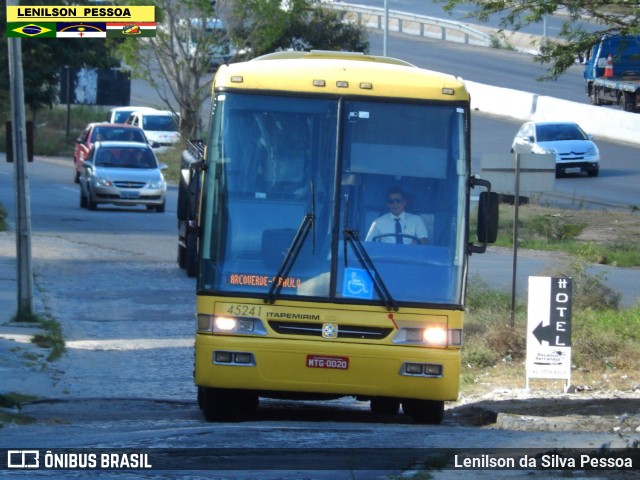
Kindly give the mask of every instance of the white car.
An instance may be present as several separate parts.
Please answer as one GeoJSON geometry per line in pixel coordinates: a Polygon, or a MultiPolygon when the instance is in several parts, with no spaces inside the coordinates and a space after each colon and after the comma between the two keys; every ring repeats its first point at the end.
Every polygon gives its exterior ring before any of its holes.
{"type": "Polygon", "coordinates": [[[598,148],[592,140],[592,136],[585,133],[580,126],[572,122],[536,122],[530,121],[523,124],[518,131],[512,143],[511,153],[554,154],[556,157],[556,176],[567,174],[586,172],[588,176],[597,176],[599,172],[599,164],[600,156],[598,148]]]}
{"type": "Polygon", "coordinates": [[[130,114],[125,123],[139,127],[143,130],[151,146],[157,152],[164,151],[168,147],[177,143],[180,141],[179,124],[179,117],[172,112],[167,110],[155,110],[151,111],[135,111],[130,114]]]}
{"type": "Polygon", "coordinates": [[[112,123],[125,123],[127,119],[133,112],[138,111],[156,111],[156,108],[137,106],[123,106],[110,109],[109,113],[107,117],[107,122],[112,123]]]}

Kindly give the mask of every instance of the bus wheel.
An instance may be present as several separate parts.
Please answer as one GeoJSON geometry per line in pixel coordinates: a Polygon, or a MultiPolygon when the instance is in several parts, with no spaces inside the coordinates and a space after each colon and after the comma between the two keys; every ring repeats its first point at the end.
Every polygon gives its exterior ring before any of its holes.
{"type": "Polygon", "coordinates": [[[186,248],[179,244],[178,246],[177,259],[177,263],[180,269],[185,269],[186,267],[186,248]]]}
{"type": "Polygon", "coordinates": [[[400,401],[397,399],[385,397],[373,397],[370,402],[370,408],[372,413],[378,415],[396,415],[399,411],[400,405],[400,401]]]}
{"type": "Polygon", "coordinates": [[[186,241],[186,254],[185,265],[187,276],[192,278],[198,276],[197,240],[197,236],[191,232],[187,232],[186,241]]]}
{"type": "Polygon", "coordinates": [[[413,418],[414,422],[422,424],[432,424],[436,425],[441,423],[444,417],[444,401],[424,400],[409,399],[402,402],[403,412],[413,418]]]}
{"type": "Polygon", "coordinates": [[[231,421],[241,419],[257,409],[259,405],[259,400],[257,395],[249,392],[243,392],[205,387],[199,387],[201,394],[199,401],[204,417],[208,422],[223,421],[231,421]]]}
{"type": "Polygon", "coordinates": [[[205,418],[208,422],[222,421],[231,419],[234,408],[233,401],[229,391],[205,387],[200,387],[201,393],[202,411],[205,418]]]}

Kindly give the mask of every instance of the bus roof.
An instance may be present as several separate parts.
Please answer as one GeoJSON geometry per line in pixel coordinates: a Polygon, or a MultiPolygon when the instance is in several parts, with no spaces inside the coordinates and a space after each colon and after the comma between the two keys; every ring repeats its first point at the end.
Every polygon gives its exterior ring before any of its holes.
{"type": "Polygon", "coordinates": [[[307,93],[314,94],[353,95],[423,99],[430,99],[452,101],[469,100],[469,95],[462,79],[446,74],[419,68],[407,62],[397,59],[352,52],[313,51],[309,52],[288,51],[270,54],[245,62],[222,66],[216,74],[213,86],[214,90],[248,90],[307,93]]]}

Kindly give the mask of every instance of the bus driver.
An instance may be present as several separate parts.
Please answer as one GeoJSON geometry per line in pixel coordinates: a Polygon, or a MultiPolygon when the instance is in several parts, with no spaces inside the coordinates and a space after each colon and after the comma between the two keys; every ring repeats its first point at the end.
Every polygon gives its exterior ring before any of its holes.
{"type": "Polygon", "coordinates": [[[405,212],[406,202],[406,197],[402,189],[398,187],[391,187],[387,192],[387,204],[389,212],[377,218],[372,224],[364,241],[377,241],[387,243],[410,244],[426,244],[428,239],[428,235],[425,223],[421,217],[417,215],[405,212]]]}

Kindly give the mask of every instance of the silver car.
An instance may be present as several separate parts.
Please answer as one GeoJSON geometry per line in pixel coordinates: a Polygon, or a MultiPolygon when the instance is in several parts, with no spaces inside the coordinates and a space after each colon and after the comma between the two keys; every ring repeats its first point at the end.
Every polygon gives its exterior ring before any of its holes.
{"type": "Polygon", "coordinates": [[[599,172],[599,164],[600,156],[598,148],[592,140],[592,136],[585,133],[575,122],[534,122],[530,121],[523,124],[518,131],[512,143],[511,152],[516,153],[552,154],[556,155],[556,176],[567,174],[584,172],[591,176],[597,176],[599,172]]]}
{"type": "Polygon", "coordinates": [[[106,142],[95,142],[83,164],[83,170],[80,175],[80,207],[95,210],[98,204],[112,204],[123,206],[145,205],[149,211],[153,209],[158,212],[164,212],[165,208],[166,183],[162,171],[167,168],[167,164],[159,164],[151,147],[145,143],[105,141],[106,142]]]}

